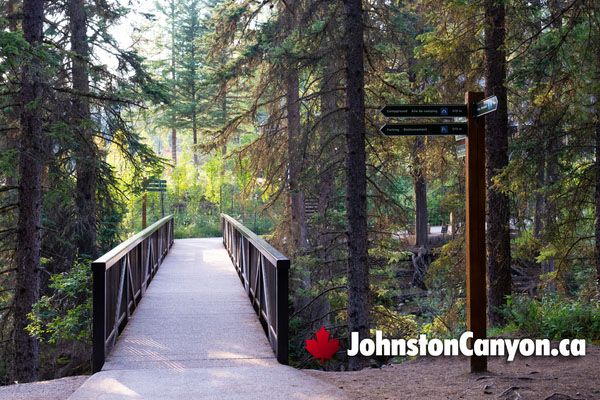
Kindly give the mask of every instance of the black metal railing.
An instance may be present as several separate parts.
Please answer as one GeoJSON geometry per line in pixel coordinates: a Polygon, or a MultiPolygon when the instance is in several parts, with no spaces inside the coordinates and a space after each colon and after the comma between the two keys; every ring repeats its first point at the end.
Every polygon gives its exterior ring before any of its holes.
{"type": "Polygon", "coordinates": [[[101,370],[106,357],[110,352],[116,341],[117,337],[124,328],[147,288],[173,243],[173,215],[168,215],[119,245],[92,263],[93,283],[93,344],[92,365],[93,373],[101,370]]]}
{"type": "Polygon", "coordinates": [[[278,361],[282,364],[288,365],[288,279],[290,260],[266,242],[240,223],[227,215],[221,213],[221,229],[223,236],[223,243],[228,252],[254,308],[261,322],[278,361]]]}

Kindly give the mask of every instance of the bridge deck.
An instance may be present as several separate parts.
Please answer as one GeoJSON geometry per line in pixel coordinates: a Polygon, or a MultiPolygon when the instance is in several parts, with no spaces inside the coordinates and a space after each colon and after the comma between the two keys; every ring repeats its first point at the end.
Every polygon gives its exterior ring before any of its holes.
{"type": "Polygon", "coordinates": [[[211,398],[234,399],[255,399],[267,397],[271,399],[345,398],[340,390],[309,376],[301,371],[278,363],[219,237],[212,239],[182,239],[176,241],[100,372],[93,375],[69,399],[198,399],[211,398]]]}

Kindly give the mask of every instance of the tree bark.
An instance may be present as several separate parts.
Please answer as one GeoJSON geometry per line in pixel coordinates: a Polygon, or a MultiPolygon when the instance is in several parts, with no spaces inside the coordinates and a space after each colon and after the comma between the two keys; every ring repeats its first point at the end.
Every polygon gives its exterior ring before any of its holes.
{"type": "MultiPolygon", "coordinates": [[[[335,158],[334,146],[337,127],[341,126],[341,122],[339,116],[337,98],[335,90],[337,81],[334,76],[336,69],[336,60],[331,56],[327,61],[324,79],[321,89],[321,114],[323,118],[321,125],[319,141],[320,141],[321,157],[319,176],[319,190],[318,213],[322,221],[317,227],[318,244],[326,249],[330,245],[331,235],[327,224],[323,219],[327,211],[333,207],[334,190],[335,182],[335,171],[330,164],[335,158]]],[[[328,257],[329,252],[325,252],[322,258],[328,257]]]]}
{"type": "MultiPolygon", "coordinates": [[[[177,133],[176,128],[172,127],[171,132],[171,153],[173,164],[176,165],[177,163],[177,133]]],[[[172,124],[176,123],[175,122],[175,118],[173,116],[172,120],[172,124]]]]}
{"type": "Polygon", "coordinates": [[[23,0],[23,26],[24,38],[32,46],[34,55],[31,62],[23,66],[21,95],[21,137],[19,167],[20,178],[19,187],[19,211],[16,248],[17,279],[14,295],[14,379],[20,382],[29,382],[37,380],[38,370],[38,340],[31,337],[25,329],[29,322],[27,315],[39,296],[40,266],[40,232],[41,218],[42,126],[41,103],[43,94],[42,69],[39,59],[34,56],[42,42],[44,5],[43,0],[23,0]]]}
{"type": "Polygon", "coordinates": [[[192,85],[192,101],[193,105],[192,118],[192,122],[193,144],[193,162],[195,167],[199,167],[198,152],[197,145],[198,141],[197,132],[198,128],[197,117],[198,112],[196,102],[196,87],[194,82],[192,85]]]}
{"type": "Polygon", "coordinates": [[[485,27],[486,91],[487,96],[497,95],[498,101],[498,110],[486,116],[487,203],[488,207],[487,222],[487,256],[489,284],[489,321],[492,326],[497,326],[504,322],[504,317],[497,309],[505,304],[505,297],[511,293],[511,283],[510,266],[511,262],[510,239],[510,213],[508,196],[493,188],[493,179],[508,163],[508,123],[506,82],[506,61],[504,49],[505,33],[505,7],[503,1],[493,0],[485,0],[485,15],[489,25],[485,27]]]}
{"type": "Polygon", "coordinates": [[[96,241],[96,199],[95,195],[96,167],[96,152],[91,125],[89,103],[85,94],[89,92],[89,86],[87,62],[89,55],[89,48],[87,42],[87,18],[84,0],[68,0],[68,11],[70,23],[72,57],[71,55],[73,90],[84,95],[74,97],[72,101],[72,124],[75,130],[75,142],[77,146],[75,151],[76,165],[76,197],[75,201],[77,217],[77,243],[80,255],[85,255],[93,259],[97,258],[96,241]]]}
{"type": "MultiPolygon", "coordinates": [[[[595,133],[595,143],[596,147],[595,152],[595,169],[596,167],[595,176],[595,209],[596,213],[595,222],[595,255],[597,287],[598,292],[600,295],[600,112],[598,112],[597,117],[595,133]]],[[[600,58],[599,60],[599,66],[600,64],[600,58]]]]}
{"type": "MultiPolygon", "coordinates": [[[[323,119],[320,123],[319,135],[320,149],[319,175],[318,190],[319,195],[317,209],[319,218],[316,227],[318,251],[318,257],[325,264],[316,279],[328,281],[332,278],[331,262],[333,257],[331,249],[334,238],[332,234],[331,221],[327,213],[332,210],[334,206],[335,178],[335,162],[336,158],[335,145],[339,127],[343,126],[340,115],[336,90],[338,80],[335,74],[339,63],[335,57],[329,56],[325,62],[325,71],[321,87],[321,114],[323,119]]],[[[327,296],[322,296],[313,307],[313,319],[316,323],[316,327],[329,326],[331,306],[327,296]]]]}
{"type": "MultiPolygon", "coordinates": [[[[596,239],[595,253],[596,257],[596,278],[598,297],[600,300],[600,104],[597,103],[596,112],[596,188],[594,201],[596,206],[596,219],[594,222],[594,227],[596,239]]],[[[600,46],[597,44],[596,51],[596,75],[597,81],[600,81],[600,46]]],[[[600,39],[600,31],[597,31],[597,38],[600,39]]]]}
{"type": "MultiPolygon", "coordinates": [[[[172,93],[171,93],[174,99],[176,95],[175,91],[177,87],[176,83],[175,64],[175,1],[171,0],[170,4],[171,10],[171,67],[172,93]]],[[[172,125],[171,130],[171,152],[173,164],[176,166],[177,164],[177,131],[175,126],[176,120],[175,113],[176,111],[174,107],[171,121],[172,125]]]]}
{"type": "MultiPolygon", "coordinates": [[[[294,259],[304,251],[307,243],[307,237],[304,192],[300,182],[300,173],[302,169],[303,161],[300,110],[298,65],[292,58],[284,70],[284,78],[286,94],[287,130],[287,160],[288,164],[287,183],[287,203],[290,218],[289,233],[291,244],[294,259]]],[[[299,2],[295,0],[288,0],[284,13],[284,20],[287,37],[297,28],[296,10],[299,2]]],[[[298,288],[307,291],[311,289],[311,272],[309,268],[304,268],[297,273],[298,288]]],[[[310,299],[306,296],[297,296],[293,305],[298,309],[303,308],[310,299]]]]}
{"type": "MultiPolygon", "coordinates": [[[[197,117],[198,111],[196,101],[197,94],[196,81],[196,68],[195,65],[192,69],[192,87],[191,85],[192,104],[193,108],[192,113],[192,122],[193,144],[193,162],[196,169],[199,165],[197,143],[197,117]]],[[[194,63],[195,61],[196,54],[195,41],[196,30],[192,27],[196,27],[196,21],[194,18],[191,22],[193,34],[191,40],[191,58],[194,63]]],[[[197,177],[197,170],[196,175],[197,177]]]]}
{"type": "MultiPolygon", "coordinates": [[[[306,233],[306,222],[304,202],[304,194],[299,182],[300,172],[302,168],[303,161],[302,148],[302,141],[300,129],[300,116],[299,83],[297,64],[292,60],[285,69],[286,101],[288,142],[288,191],[291,221],[290,226],[290,233],[293,247],[296,251],[305,247],[307,242],[306,233]]],[[[286,12],[285,16],[286,21],[287,35],[291,34],[297,25],[296,17],[291,11],[296,8],[297,1],[288,1],[288,7],[285,8],[286,12]]]]}
{"type": "MultiPolygon", "coordinates": [[[[555,136],[557,132],[551,131],[546,151],[546,168],[545,187],[550,190],[557,180],[558,161],[557,154],[560,148],[560,144],[555,136]]],[[[544,230],[547,237],[551,235],[555,225],[557,210],[548,194],[544,194],[544,211],[545,213],[544,230]]],[[[552,256],[542,262],[542,273],[547,274],[555,271],[555,260],[552,256]]],[[[547,287],[548,289],[554,290],[557,288],[553,280],[547,287]]]]}
{"type": "MultiPolygon", "coordinates": [[[[367,255],[368,244],[367,227],[366,168],[365,129],[364,78],[362,0],[345,0],[344,5],[344,36],[343,41],[346,65],[346,121],[345,128],[346,150],[346,213],[348,248],[348,324],[349,340],[351,332],[358,332],[360,340],[369,337],[369,275],[367,255]]],[[[358,355],[349,359],[349,370],[359,370],[368,365],[368,358],[358,355]]]]}
{"type": "MultiPolygon", "coordinates": [[[[535,193],[535,205],[533,227],[533,237],[540,240],[543,226],[544,207],[545,201],[545,195],[541,193],[535,193]]],[[[538,191],[543,188],[545,176],[545,160],[542,156],[542,159],[538,163],[538,171],[536,177],[535,186],[538,191]]]]}
{"type": "Polygon", "coordinates": [[[415,246],[419,248],[423,246],[428,247],[429,243],[428,238],[428,223],[427,200],[427,188],[425,178],[425,169],[421,153],[424,146],[424,139],[420,136],[414,137],[413,154],[412,158],[413,162],[413,184],[415,195],[415,246]]]}

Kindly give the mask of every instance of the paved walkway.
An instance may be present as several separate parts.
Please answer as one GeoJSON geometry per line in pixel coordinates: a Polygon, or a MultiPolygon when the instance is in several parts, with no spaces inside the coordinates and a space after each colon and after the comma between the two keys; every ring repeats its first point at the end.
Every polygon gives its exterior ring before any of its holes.
{"type": "Polygon", "coordinates": [[[336,399],[345,398],[341,391],[296,369],[278,364],[255,313],[219,237],[208,239],[177,239],[108,358],[102,370],[88,379],[69,399],[175,399],[179,400],[198,399],[336,399]]]}

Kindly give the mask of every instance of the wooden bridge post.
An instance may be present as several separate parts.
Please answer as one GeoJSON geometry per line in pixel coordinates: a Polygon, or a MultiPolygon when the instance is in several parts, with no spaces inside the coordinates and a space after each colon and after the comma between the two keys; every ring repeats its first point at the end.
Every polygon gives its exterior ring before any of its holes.
{"type": "Polygon", "coordinates": [[[276,264],[277,296],[276,314],[277,324],[277,349],[276,354],[278,362],[284,365],[288,365],[289,320],[288,309],[288,277],[290,265],[290,259],[280,260],[276,264]]]}
{"type": "MultiPolygon", "coordinates": [[[[486,170],[485,161],[485,131],[484,118],[474,118],[474,103],[484,99],[484,92],[466,92],[465,97],[465,103],[467,104],[468,132],[466,143],[466,275],[467,329],[473,333],[473,341],[486,338],[487,316],[486,312],[487,294],[486,270],[487,266],[486,259],[485,205],[486,185],[485,174],[486,170]]],[[[470,361],[471,372],[481,372],[487,369],[487,357],[471,356],[470,361]]]]}
{"type": "Polygon", "coordinates": [[[92,263],[93,285],[93,324],[92,370],[93,373],[100,371],[105,361],[106,324],[105,299],[105,285],[106,267],[104,263],[92,263]]]}

